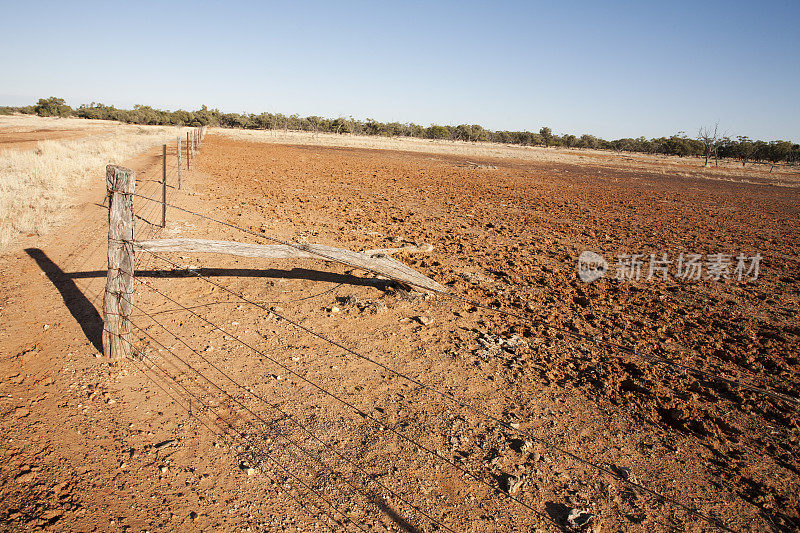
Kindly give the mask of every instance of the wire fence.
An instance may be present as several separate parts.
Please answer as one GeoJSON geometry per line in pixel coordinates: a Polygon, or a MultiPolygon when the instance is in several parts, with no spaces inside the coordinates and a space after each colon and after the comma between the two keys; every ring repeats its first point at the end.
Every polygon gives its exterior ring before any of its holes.
{"type": "MultiPolygon", "coordinates": [[[[279,469],[302,489],[305,498],[297,498],[300,507],[326,516],[326,527],[365,530],[362,524],[352,520],[340,501],[357,502],[382,520],[387,514],[380,498],[389,499],[410,517],[430,530],[457,531],[445,511],[424,498],[410,495],[371,475],[360,461],[330,443],[319,432],[226,372],[179,332],[171,329],[156,317],[170,313],[183,313],[233,341],[260,359],[264,359],[316,392],[329,398],[371,425],[372,431],[389,433],[432,461],[451,469],[489,490],[495,497],[522,508],[554,527],[563,529],[564,525],[534,505],[530,498],[514,494],[486,472],[475,471],[444,455],[397,426],[366,412],[350,400],[296,371],[273,355],[205,316],[199,310],[215,305],[241,304],[264,311],[294,330],[371,365],[491,424],[525,438],[601,476],[611,479],[721,530],[733,531],[721,520],[642,481],[622,475],[607,463],[595,461],[491,414],[484,406],[477,406],[345,344],[329,335],[320,333],[268,305],[275,302],[258,301],[164,255],[138,247],[136,242],[157,236],[165,227],[156,220],[160,210],[172,209],[262,239],[313,254],[324,260],[342,263],[341,258],[335,258],[301,244],[244,228],[166,201],[167,182],[178,177],[177,167],[167,169],[166,158],[170,152],[164,147],[165,162],[162,182],[142,182],[142,189],[156,189],[146,194],[141,190],[131,196],[148,201],[136,208],[135,217],[146,225],[131,244],[144,254],[145,260],[137,260],[137,272],[162,265],[194,277],[224,293],[228,300],[188,305],[134,274],[134,282],[173,307],[151,312],[132,302],[137,313],[130,315],[139,340],[134,347],[134,366],[169,395],[178,405],[211,431],[241,441],[262,460],[279,469]],[[213,406],[204,396],[219,395],[238,412],[236,419],[213,406]],[[294,462],[315,473],[309,481],[293,465],[280,460],[289,448],[296,452],[294,462]],[[171,370],[142,348],[153,344],[170,360],[171,370]],[[265,434],[284,443],[284,447],[278,455],[264,447],[265,434]],[[195,359],[178,354],[172,342],[180,344],[195,359]],[[149,328],[155,328],[168,336],[171,341],[160,340],[149,328]],[[318,483],[319,473],[338,482],[318,483]],[[163,196],[160,200],[153,195],[160,185],[163,196]],[[241,428],[243,424],[250,428],[253,437],[241,428]],[[147,318],[147,324],[140,323],[138,318],[147,318]],[[314,511],[308,509],[309,501],[313,502],[314,511]],[[342,472],[342,465],[346,465],[349,473],[342,472]]],[[[798,404],[797,399],[782,393],[713,374],[666,359],[638,352],[635,348],[540,322],[536,318],[485,304],[454,292],[434,290],[438,295],[506,317],[545,326],[546,330],[591,343],[622,355],[664,365],[717,382],[724,382],[776,400],[798,404]]],[[[350,265],[408,286],[409,280],[395,278],[359,265],[350,265]]],[[[289,301],[300,301],[326,295],[337,287],[289,301]]],[[[667,529],[678,529],[680,525],[660,522],[667,529]]],[[[176,159],[181,148],[177,142],[176,159]]],[[[383,523],[388,531],[392,523],[383,523]]],[[[394,518],[394,528],[400,519],[394,518]]]]}

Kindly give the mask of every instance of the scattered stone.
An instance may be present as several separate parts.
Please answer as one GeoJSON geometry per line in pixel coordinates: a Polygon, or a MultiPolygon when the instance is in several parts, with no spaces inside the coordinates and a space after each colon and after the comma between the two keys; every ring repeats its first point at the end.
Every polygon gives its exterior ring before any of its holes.
{"type": "Polygon", "coordinates": [[[567,515],[567,525],[574,530],[579,531],[588,527],[594,518],[594,514],[589,509],[583,508],[572,508],[567,515]]]}
{"type": "Polygon", "coordinates": [[[490,283],[492,280],[480,274],[475,273],[471,272],[464,272],[460,274],[464,280],[472,284],[490,283]]]}
{"type": "Polygon", "coordinates": [[[518,348],[524,348],[528,347],[527,341],[517,335],[514,335],[507,339],[484,332],[478,331],[478,335],[477,342],[483,347],[473,352],[473,354],[484,358],[501,356],[505,352],[514,355],[518,348]]]}
{"type": "Polygon", "coordinates": [[[427,326],[433,323],[433,319],[429,317],[423,316],[417,316],[413,318],[424,326],[427,326]]]}
{"type": "Polygon", "coordinates": [[[26,408],[22,407],[20,407],[14,410],[13,416],[16,418],[22,418],[26,417],[30,415],[30,411],[26,408]]]}
{"type": "Polygon", "coordinates": [[[511,476],[509,480],[509,494],[515,494],[519,491],[522,486],[524,482],[523,476],[511,476]]]}
{"type": "Polygon", "coordinates": [[[371,314],[376,314],[387,309],[387,306],[382,302],[370,299],[362,300],[355,296],[349,295],[342,297],[337,297],[338,303],[344,308],[357,308],[361,312],[368,312],[371,314]]]}

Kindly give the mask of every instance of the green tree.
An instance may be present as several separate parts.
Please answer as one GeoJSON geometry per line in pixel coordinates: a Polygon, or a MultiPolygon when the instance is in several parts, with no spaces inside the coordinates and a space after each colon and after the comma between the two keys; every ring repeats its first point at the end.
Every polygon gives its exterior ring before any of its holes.
{"type": "Polygon", "coordinates": [[[449,128],[444,126],[436,125],[430,125],[425,131],[425,137],[433,139],[446,139],[450,137],[451,133],[449,128]]]}
{"type": "Polygon", "coordinates": [[[553,141],[553,137],[551,128],[547,127],[542,127],[539,132],[539,136],[540,135],[546,147],[551,145],[553,141]]]}
{"type": "Polygon", "coordinates": [[[747,136],[738,136],[735,151],[735,155],[741,162],[743,167],[745,166],[748,160],[752,157],[754,148],[753,143],[747,136]]]}
{"type": "Polygon", "coordinates": [[[53,116],[64,117],[69,116],[72,112],[72,108],[66,104],[65,99],[54,97],[50,97],[45,99],[46,98],[39,99],[37,104],[34,107],[35,112],[40,116],[53,116]]]}
{"type": "Polygon", "coordinates": [[[767,158],[771,163],[770,171],[771,173],[777,163],[781,161],[788,161],[790,155],[792,151],[792,143],[785,141],[779,140],[777,141],[773,141],[768,144],[767,153],[767,158]]]}

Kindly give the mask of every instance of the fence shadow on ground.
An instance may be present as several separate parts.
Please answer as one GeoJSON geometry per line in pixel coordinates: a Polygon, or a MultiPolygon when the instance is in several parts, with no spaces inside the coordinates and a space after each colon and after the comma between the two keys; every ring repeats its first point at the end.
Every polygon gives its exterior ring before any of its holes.
{"type": "MultiPolygon", "coordinates": [[[[77,286],[70,275],[66,273],[45,254],[40,248],[28,248],[24,251],[34,260],[54,286],[58,289],[67,308],[81,327],[86,337],[99,352],[103,353],[102,340],[103,320],[95,307],[77,286]]],[[[107,275],[103,271],[103,276],[107,275]]]]}
{"type": "MultiPolygon", "coordinates": [[[[375,278],[361,277],[349,274],[342,274],[303,268],[293,268],[289,270],[272,268],[266,269],[231,268],[198,268],[189,270],[168,269],[144,270],[135,270],[135,278],[174,278],[197,277],[198,274],[207,277],[239,277],[297,279],[360,286],[369,286],[384,290],[396,282],[375,278]]],[[[71,279],[106,277],[107,270],[95,270],[67,273],[62,273],[71,279]]]]}

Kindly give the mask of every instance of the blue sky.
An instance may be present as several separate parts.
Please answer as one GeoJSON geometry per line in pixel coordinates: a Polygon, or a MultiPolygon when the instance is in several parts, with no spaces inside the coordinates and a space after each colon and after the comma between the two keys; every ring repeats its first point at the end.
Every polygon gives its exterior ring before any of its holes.
{"type": "Polygon", "coordinates": [[[722,132],[754,138],[800,140],[800,2],[645,2],[284,2],[16,2],[2,1],[3,31],[0,40],[0,105],[24,105],[44,96],[61,96],[73,105],[95,101],[127,108],[137,103],[168,109],[207,106],[229,112],[275,112],[421,123],[479,123],[491,129],[532,130],[548,125],[557,133],[589,133],[606,138],[669,135],[681,130],[694,137],[699,127],[719,121],[722,132]]]}

